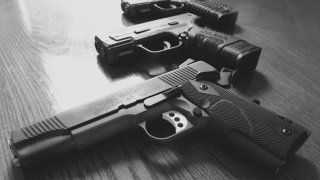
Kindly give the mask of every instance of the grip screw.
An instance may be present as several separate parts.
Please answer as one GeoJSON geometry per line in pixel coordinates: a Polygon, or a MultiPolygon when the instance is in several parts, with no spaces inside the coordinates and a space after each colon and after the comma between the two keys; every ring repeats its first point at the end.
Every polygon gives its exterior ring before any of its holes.
{"type": "Polygon", "coordinates": [[[194,115],[200,117],[198,116],[202,116],[202,113],[200,108],[197,107],[193,109],[193,113],[194,115]]]}
{"type": "Polygon", "coordinates": [[[21,165],[18,159],[16,157],[13,161],[13,163],[16,167],[20,167],[21,165]]]}
{"type": "Polygon", "coordinates": [[[207,90],[208,88],[208,86],[204,84],[202,84],[201,86],[200,84],[200,89],[203,90],[207,90]]]}
{"type": "Polygon", "coordinates": [[[283,129],[282,132],[286,135],[291,135],[291,133],[290,129],[283,129]]]}

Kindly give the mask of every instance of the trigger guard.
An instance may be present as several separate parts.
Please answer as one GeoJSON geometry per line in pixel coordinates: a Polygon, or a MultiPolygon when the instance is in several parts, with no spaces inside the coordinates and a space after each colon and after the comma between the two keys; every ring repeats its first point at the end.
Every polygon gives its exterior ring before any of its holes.
{"type": "Polygon", "coordinates": [[[166,140],[170,139],[171,136],[174,136],[172,135],[164,138],[156,137],[149,133],[147,129],[146,128],[146,121],[143,122],[138,124],[144,131],[148,136],[148,138],[151,138],[149,139],[154,140],[160,143],[162,143],[166,142],[166,140]]]}
{"type": "Polygon", "coordinates": [[[177,2],[170,2],[173,4],[170,4],[170,8],[164,8],[158,5],[157,3],[153,4],[153,7],[159,9],[157,10],[166,11],[171,11],[179,9],[182,9],[184,6],[184,4],[177,2]]]}
{"type": "Polygon", "coordinates": [[[148,52],[153,53],[159,53],[167,51],[169,51],[179,48],[182,44],[181,40],[180,42],[179,40],[178,45],[174,46],[172,46],[172,48],[170,42],[166,41],[164,41],[165,48],[164,48],[161,50],[151,50],[147,48],[144,46],[142,45],[144,44],[138,44],[137,47],[142,49],[148,52]],[[170,45],[166,44],[169,43],[170,45]],[[170,47],[168,47],[169,45],[170,47]]]}

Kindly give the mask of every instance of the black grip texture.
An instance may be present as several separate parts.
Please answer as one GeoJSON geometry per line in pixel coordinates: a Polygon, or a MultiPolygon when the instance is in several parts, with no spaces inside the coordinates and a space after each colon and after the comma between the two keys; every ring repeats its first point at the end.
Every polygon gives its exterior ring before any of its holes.
{"type": "Polygon", "coordinates": [[[226,34],[215,31],[211,31],[200,29],[195,28],[189,32],[190,39],[188,43],[190,43],[190,50],[195,51],[195,58],[204,59],[215,67],[219,69],[223,68],[227,68],[233,70],[237,70],[238,73],[245,74],[252,72],[257,66],[261,51],[261,48],[247,42],[236,37],[231,36],[226,34]]]}
{"type": "Polygon", "coordinates": [[[233,27],[237,19],[238,13],[238,11],[226,5],[216,1],[210,0],[190,0],[192,1],[187,1],[185,2],[187,11],[210,20],[210,23],[212,23],[216,25],[221,26],[233,27]]]}
{"type": "Polygon", "coordinates": [[[217,9],[220,6],[216,6],[218,5],[217,2],[211,1],[213,2],[207,3],[209,2],[204,3],[200,1],[190,1],[185,3],[189,11],[196,14],[203,16],[207,18],[211,18],[212,20],[217,21],[217,20],[219,16],[217,9]]]}
{"type": "Polygon", "coordinates": [[[197,45],[195,46],[200,47],[215,54],[219,52],[220,50],[219,45],[224,43],[224,40],[223,40],[219,38],[206,35],[202,33],[201,33],[194,35],[194,45],[197,45]]]}
{"type": "MultiPolygon", "coordinates": [[[[303,144],[310,134],[310,132],[302,126],[263,107],[255,103],[226,90],[219,86],[213,83],[204,81],[200,81],[195,83],[190,82],[186,83],[181,87],[182,91],[186,98],[195,104],[203,108],[212,118],[210,125],[212,129],[219,131],[221,138],[227,138],[228,134],[235,132],[244,135],[250,141],[266,150],[282,160],[284,162],[303,144]],[[199,88],[202,84],[209,89],[201,88],[199,88]]],[[[246,141],[240,144],[241,148],[245,148],[246,141]]],[[[247,152],[252,153],[257,153],[250,149],[246,149],[247,152]]]]}

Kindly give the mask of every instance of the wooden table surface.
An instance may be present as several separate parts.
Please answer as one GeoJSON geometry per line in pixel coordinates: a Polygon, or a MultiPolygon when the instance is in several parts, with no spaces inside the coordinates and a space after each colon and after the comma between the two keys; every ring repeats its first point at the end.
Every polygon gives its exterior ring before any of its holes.
{"type": "Polygon", "coordinates": [[[132,24],[122,16],[120,1],[98,0],[85,1],[75,0],[0,0],[0,80],[1,84],[0,97],[0,141],[1,145],[0,160],[0,179],[270,179],[320,179],[320,80],[320,60],[320,1],[316,0],[228,0],[222,1],[240,11],[234,35],[262,47],[262,52],[256,72],[252,76],[237,80],[231,90],[250,99],[258,98],[263,106],[302,124],[311,130],[312,135],[299,151],[290,167],[283,174],[271,175],[259,170],[242,158],[231,156],[231,152],[216,145],[203,135],[196,134],[167,145],[160,145],[149,142],[143,133],[136,130],[121,134],[78,154],[56,160],[34,170],[23,171],[12,165],[12,156],[7,143],[11,131],[18,128],[43,119],[74,106],[83,104],[109,94],[129,85],[143,82],[145,75],[141,68],[127,66],[113,69],[98,59],[94,46],[94,35],[109,32],[132,24]]]}

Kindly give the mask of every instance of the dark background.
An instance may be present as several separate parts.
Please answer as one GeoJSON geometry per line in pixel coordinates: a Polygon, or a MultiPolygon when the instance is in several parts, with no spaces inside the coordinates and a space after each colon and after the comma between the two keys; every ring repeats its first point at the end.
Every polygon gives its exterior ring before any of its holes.
{"type": "Polygon", "coordinates": [[[221,148],[203,135],[193,135],[172,144],[162,146],[149,142],[143,133],[135,130],[119,135],[81,153],[59,159],[35,170],[22,171],[11,164],[12,156],[7,144],[10,131],[53,115],[68,108],[91,101],[127,86],[141,82],[146,78],[145,74],[140,74],[141,69],[127,66],[117,69],[111,69],[98,60],[94,45],[94,35],[107,33],[132,24],[123,17],[120,7],[120,1],[94,0],[87,1],[83,0],[35,0],[31,1],[17,0],[2,0],[0,6],[0,117],[1,146],[0,159],[0,179],[154,179],[266,179],[270,178],[281,179],[320,179],[320,126],[319,122],[320,112],[319,50],[320,44],[320,1],[316,0],[229,0],[221,1],[240,11],[234,35],[263,48],[258,67],[252,76],[237,80],[231,90],[250,99],[259,99],[263,106],[302,124],[312,131],[312,135],[298,152],[294,161],[285,173],[277,175],[270,175],[256,168],[240,156],[235,156],[231,150],[221,148]]]}

